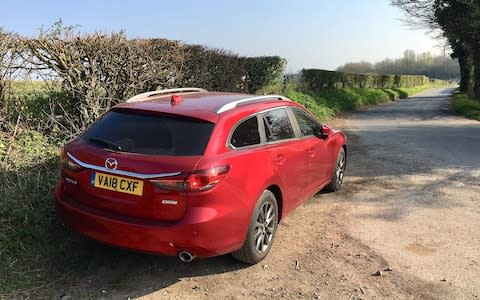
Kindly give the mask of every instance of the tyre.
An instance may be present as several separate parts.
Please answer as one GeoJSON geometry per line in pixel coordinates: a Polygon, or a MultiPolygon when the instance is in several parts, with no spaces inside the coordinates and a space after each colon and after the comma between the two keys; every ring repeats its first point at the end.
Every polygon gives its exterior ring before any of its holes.
{"type": "Polygon", "coordinates": [[[251,264],[256,264],[266,257],[272,245],[278,225],[278,205],[274,194],[270,190],[264,191],[257,204],[254,210],[249,227],[246,239],[241,249],[232,252],[233,257],[243,262],[251,264]]]}
{"type": "Polygon", "coordinates": [[[339,152],[337,156],[336,164],[332,175],[332,179],[330,183],[325,188],[325,190],[330,192],[334,192],[340,189],[343,182],[346,166],[346,157],[344,148],[342,147],[339,151],[339,152]]]}

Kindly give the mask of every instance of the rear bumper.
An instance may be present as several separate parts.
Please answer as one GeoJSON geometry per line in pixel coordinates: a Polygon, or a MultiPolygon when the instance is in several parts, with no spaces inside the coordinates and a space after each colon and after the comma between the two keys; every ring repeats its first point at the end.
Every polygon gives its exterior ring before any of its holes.
{"type": "Polygon", "coordinates": [[[61,191],[61,183],[55,189],[56,203],[56,213],[63,223],[74,231],[80,234],[104,243],[137,251],[165,255],[176,255],[181,251],[187,251],[198,257],[207,257],[221,255],[236,250],[242,246],[247,231],[240,229],[247,226],[240,226],[234,221],[239,220],[234,208],[217,210],[209,207],[190,207],[180,222],[170,223],[134,218],[112,214],[87,206],[64,195],[61,191]]]}

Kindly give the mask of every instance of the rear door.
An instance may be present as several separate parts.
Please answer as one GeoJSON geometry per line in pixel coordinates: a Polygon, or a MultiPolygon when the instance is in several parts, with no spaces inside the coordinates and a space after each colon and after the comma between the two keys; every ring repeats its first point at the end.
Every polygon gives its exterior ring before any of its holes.
{"type": "Polygon", "coordinates": [[[315,136],[314,132],[320,132],[321,125],[310,115],[301,109],[296,108],[292,108],[293,115],[294,115],[302,136],[301,139],[308,144],[307,149],[307,169],[306,174],[308,174],[309,182],[308,191],[313,192],[328,181],[331,177],[330,162],[329,162],[331,158],[328,156],[327,145],[324,139],[315,136]]]}
{"type": "Polygon", "coordinates": [[[268,149],[269,158],[277,175],[282,183],[284,196],[284,211],[286,213],[296,207],[300,200],[305,198],[305,189],[308,183],[307,166],[305,151],[296,137],[289,117],[286,108],[278,108],[267,111],[263,113],[263,124],[265,129],[266,141],[266,149],[268,149]]]}

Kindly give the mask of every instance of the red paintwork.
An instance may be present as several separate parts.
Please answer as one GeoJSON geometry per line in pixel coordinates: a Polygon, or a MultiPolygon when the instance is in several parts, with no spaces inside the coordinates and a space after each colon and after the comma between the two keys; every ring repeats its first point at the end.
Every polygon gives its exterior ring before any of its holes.
{"type": "Polygon", "coordinates": [[[329,183],[339,149],[347,143],[343,133],[324,126],[323,133],[329,131],[326,140],[315,137],[298,138],[280,142],[232,150],[226,145],[231,130],[238,121],[252,114],[271,108],[282,106],[303,108],[300,104],[289,101],[274,100],[244,104],[220,114],[214,112],[225,103],[252,96],[243,94],[209,93],[183,94],[174,100],[171,96],[156,97],[149,101],[119,104],[112,109],[131,109],[159,113],[177,114],[207,120],[216,124],[203,156],[188,157],[152,156],[108,151],[88,144],[78,138],[66,145],[64,149],[83,162],[103,167],[107,157],[117,158],[120,170],[149,174],[157,173],[182,172],[186,174],[216,166],[229,165],[230,169],[225,178],[213,189],[201,192],[177,192],[160,190],[148,180],[144,180],[144,196],[137,196],[93,188],[89,185],[92,170],[86,169],[76,173],[63,168],[61,178],[55,190],[57,214],[66,225],[79,233],[103,242],[134,250],[169,255],[174,255],[183,250],[190,251],[193,255],[204,257],[219,255],[239,249],[243,245],[252,213],[257,201],[264,190],[275,185],[281,192],[280,207],[282,218],[329,183]],[[161,204],[164,199],[179,201],[177,205],[161,204]],[[77,181],[77,186],[67,182],[65,178],[77,181]],[[277,163],[273,163],[280,156],[284,158],[277,163]]]}

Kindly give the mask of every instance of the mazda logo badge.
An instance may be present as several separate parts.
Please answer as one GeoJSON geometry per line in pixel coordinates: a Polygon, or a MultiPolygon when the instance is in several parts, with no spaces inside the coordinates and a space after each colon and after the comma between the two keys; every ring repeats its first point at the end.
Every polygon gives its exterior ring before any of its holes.
{"type": "Polygon", "coordinates": [[[107,158],[105,162],[105,167],[108,169],[114,170],[117,169],[118,165],[118,163],[116,159],[112,158],[107,158]]]}

